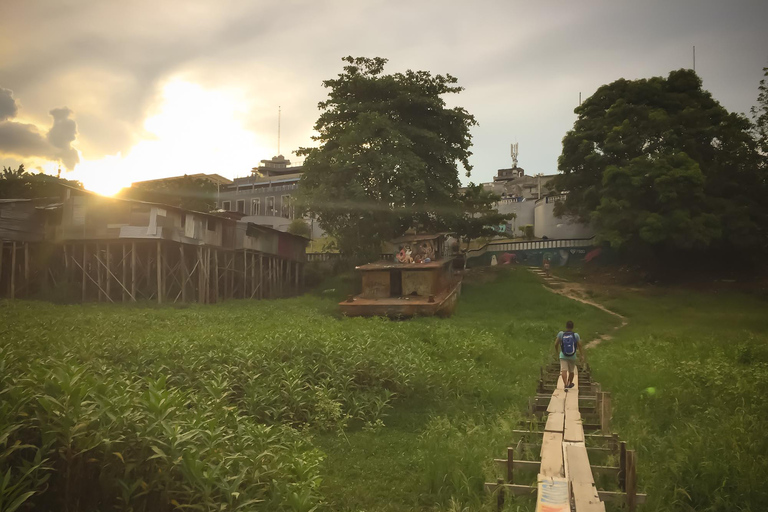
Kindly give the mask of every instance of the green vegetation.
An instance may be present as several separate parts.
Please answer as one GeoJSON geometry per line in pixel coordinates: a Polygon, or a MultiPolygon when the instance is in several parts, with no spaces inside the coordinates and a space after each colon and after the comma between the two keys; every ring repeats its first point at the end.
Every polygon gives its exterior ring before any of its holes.
{"type": "Polygon", "coordinates": [[[670,253],[713,247],[752,249],[765,247],[768,212],[764,199],[768,191],[764,169],[765,157],[758,152],[752,124],[745,116],[729,112],[706,91],[695,72],[681,69],[670,73],[668,77],[634,80],[621,79],[601,87],[575,111],[578,116],[573,128],[565,135],[558,167],[562,173],[553,180],[557,189],[568,192],[566,200],[556,206],[556,213],[574,215],[584,221],[592,221],[599,239],[645,260],[650,253],[665,261],[673,260],[670,253]]]}
{"type": "MultiPolygon", "coordinates": [[[[537,382],[539,366],[552,354],[552,336],[569,317],[586,340],[617,326],[615,317],[542,289],[537,278],[521,269],[481,273],[466,284],[457,314],[449,319],[384,320],[339,318],[335,302],[346,294],[348,282],[339,277],[311,296],[277,301],[236,301],[210,306],[169,307],[105,305],[60,306],[31,302],[0,302],[0,509],[118,510],[340,510],[344,511],[491,510],[493,499],[482,491],[482,482],[494,478],[492,459],[503,455],[537,382]]],[[[762,479],[768,468],[759,455],[768,452],[764,425],[768,419],[768,350],[762,338],[765,299],[737,294],[687,294],[671,291],[631,292],[597,288],[592,296],[629,317],[630,325],[589,353],[595,376],[614,396],[614,428],[639,454],[640,487],[651,495],[646,510],[758,510],[768,499],[762,479]]],[[[532,510],[530,499],[512,500],[507,510],[532,510]]]]}

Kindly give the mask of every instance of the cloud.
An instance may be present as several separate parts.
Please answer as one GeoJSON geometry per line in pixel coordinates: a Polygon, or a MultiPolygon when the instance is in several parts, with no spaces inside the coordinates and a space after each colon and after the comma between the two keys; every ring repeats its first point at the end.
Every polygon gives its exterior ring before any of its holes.
{"type": "Polygon", "coordinates": [[[2,121],[15,117],[18,111],[18,107],[16,103],[11,90],[0,88],[0,121],[2,121]]]}
{"type": "Polygon", "coordinates": [[[68,170],[72,170],[80,160],[77,150],[71,146],[77,136],[77,128],[75,120],[70,118],[73,113],[69,108],[65,107],[53,109],[49,112],[53,119],[53,125],[44,137],[37,125],[12,120],[18,114],[18,107],[10,90],[0,88],[0,155],[28,158],[37,158],[62,162],[68,170]]]}

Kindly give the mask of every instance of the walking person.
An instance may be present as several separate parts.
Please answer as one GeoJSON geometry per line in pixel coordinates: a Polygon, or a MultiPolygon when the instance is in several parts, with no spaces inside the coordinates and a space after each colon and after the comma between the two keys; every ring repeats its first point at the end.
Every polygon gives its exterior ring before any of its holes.
{"type": "Polygon", "coordinates": [[[573,331],[574,325],[571,320],[567,321],[565,331],[558,332],[555,342],[555,349],[559,354],[561,374],[566,392],[574,386],[573,379],[574,379],[576,363],[576,351],[578,350],[582,365],[586,364],[584,354],[578,333],[573,331]]]}

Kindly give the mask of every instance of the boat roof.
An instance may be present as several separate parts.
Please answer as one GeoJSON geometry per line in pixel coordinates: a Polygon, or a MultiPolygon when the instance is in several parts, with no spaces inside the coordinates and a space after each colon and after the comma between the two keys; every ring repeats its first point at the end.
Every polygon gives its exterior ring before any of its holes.
{"type": "Polygon", "coordinates": [[[431,261],[428,263],[407,263],[407,264],[389,261],[383,261],[357,266],[356,270],[366,271],[383,270],[427,270],[440,268],[450,262],[453,258],[444,258],[439,260],[431,261]]]}

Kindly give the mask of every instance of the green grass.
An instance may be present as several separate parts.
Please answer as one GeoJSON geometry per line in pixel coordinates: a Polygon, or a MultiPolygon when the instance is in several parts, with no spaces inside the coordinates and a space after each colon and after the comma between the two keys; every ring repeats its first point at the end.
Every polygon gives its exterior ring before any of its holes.
{"type": "MultiPolygon", "coordinates": [[[[616,326],[616,317],[542,289],[539,279],[518,268],[501,272],[494,283],[466,283],[456,314],[450,319],[423,318],[404,321],[339,317],[336,304],[354,286],[342,276],[303,298],[271,301],[235,301],[212,306],[90,305],[60,306],[34,302],[0,302],[0,475],[10,475],[0,491],[0,510],[5,511],[14,500],[26,509],[91,510],[176,510],[189,505],[201,510],[338,510],[342,511],[491,510],[493,499],[482,490],[482,482],[495,478],[492,458],[503,456],[537,383],[539,367],[551,357],[554,334],[571,318],[585,341],[616,326]]],[[[650,494],[646,510],[764,510],[766,465],[768,410],[768,351],[762,330],[767,302],[748,295],[688,293],[672,290],[645,292],[596,288],[592,297],[627,316],[631,324],[589,353],[595,378],[614,396],[614,429],[638,451],[640,488],[650,494]]],[[[507,510],[533,510],[530,498],[511,502],[507,510]]]]}

